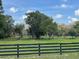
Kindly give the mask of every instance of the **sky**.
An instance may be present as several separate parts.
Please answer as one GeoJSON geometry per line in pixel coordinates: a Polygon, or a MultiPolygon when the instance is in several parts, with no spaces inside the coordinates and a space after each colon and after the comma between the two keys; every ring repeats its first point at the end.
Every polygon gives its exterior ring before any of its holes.
{"type": "Polygon", "coordinates": [[[43,13],[49,16],[50,18],[51,16],[54,20],[53,21],[57,22],[59,24],[67,24],[71,23],[75,21],[78,21],[79,17],[79,7],[78,3],[79,5],[79,0],[1,0],[3,1],[3,5],[5,14],[10,15],[12,16],[15,22],[16,23],[20,23],[24,22],[24,18],[28,17],[24,15],[26,14],[25,13],[33,12],[34,11],[38,10],[43,13]]]}

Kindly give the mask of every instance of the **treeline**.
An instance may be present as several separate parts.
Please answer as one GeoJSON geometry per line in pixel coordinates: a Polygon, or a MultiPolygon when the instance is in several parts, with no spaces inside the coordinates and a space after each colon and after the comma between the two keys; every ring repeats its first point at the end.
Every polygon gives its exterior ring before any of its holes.
{"type": "Polygon", "coordinates": [[[62,24],[60,25],[53,21],[53,18],[46,15],[38,11],[34,11],[36,12],[33,12],[25,14],[25,15],[28,17],[24,19],[26,24],[30,25],[29,26],[28,29],[25,29],[25,25],[23,24],[18,24],[14,25],[14,21],[12,17],[13,16],[5,15],[0,13],[0,38],[12,37],[17,35],[21,37],[19,38],[23,37],[23,34],[24,30],[27,31],[27,35],[31,35],[33,39],[34,38],[38,39],[42,36],[48,35],[49,37],[54,36],[73,36],[71,37],[75,36],[79,36],[79,21],[77,21],[71,24],[66,25],[62,24]]]}

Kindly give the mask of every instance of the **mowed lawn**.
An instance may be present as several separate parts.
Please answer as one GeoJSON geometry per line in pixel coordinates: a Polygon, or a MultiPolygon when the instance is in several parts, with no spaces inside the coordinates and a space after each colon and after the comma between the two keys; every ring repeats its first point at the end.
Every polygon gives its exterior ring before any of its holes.
{"type": "Polygon", "coordinates": [[[6,57],[2,56],[1,55],[0,59],[79,59],[79,53],[64,53],[63,55],[55,54],[45,54],[40,56],[36,55],[32,55],[26,56],[28,55],[21,56],[18,58],[15,56],[4,56],[6,57]]]}
{"type": "Polygon", "coordinates": [[[0,44],[29,44],[42,43],[66,43],[70,42],[71,43],[75,42],[79,42],[79,38],[69,39],[65,39],[67,38],[63,39],[58,38],[56,39],[27,39],[29,40],[25,39],[24,40],[20,39],[21,40],[12,39],[6,40],[8,39],[2,40],[0,40],[0,44]]]}

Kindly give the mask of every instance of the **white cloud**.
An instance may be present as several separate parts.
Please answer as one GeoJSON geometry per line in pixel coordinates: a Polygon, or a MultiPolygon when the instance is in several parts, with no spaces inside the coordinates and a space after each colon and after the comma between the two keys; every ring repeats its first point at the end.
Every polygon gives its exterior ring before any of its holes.
{"type": "Polygon", "coordinates": [[[60,7],[63,8],[73,8],[73,6],[71,5],[65,4],[61,4],[60,7]]]}
{"type": "Polygon", "coordinates": [[[61,18],[63,18],[63,15],[61,14],[56,14],[54,17],[58,19],[61,18]]]}
{"type": "Polygon", "coordinates": [[[25,15],[23,15],[22,18],[23,19],[27,18],[27,16],[25,15]]]}
{"type": "Polygon", "coordinates": [[[61,4],[60,7],[63,8],[67,8],[69,6],[65,4],[61,4]]]}
{"type": "Polygon", "coordinates": [[[69,23],[73,23],[77,21],[79,21],[77,18],[75,18],[68,16],[69,21],[67,22],[69,23]]]}
{"type": "Polygon", "coordinates": [[[19,10],[16,9],[18,8],[12,7],[10,8],[10,12],[15,13],[19,10]]]}
{"type": "Polygon", "coordinates": [[[79,20],[76,18],[70,18],[72,19],[70,20],[74,22],[79,20]]]}
{"type": "Polygon", "coordinates": [[[73,6],[71,5],[63,4],[59,4],[61,5],[56,5],[51,8],[73,8],[73,6]]]}
{"type": "Polygon", "coordinates": [[[30,9],[25,12],[27,13],[35,12],[32,10],[30,9]]]}
{"type": "Polygon", "coordinates": [[[69,19],[71,19],[71,16],[66,17],[69,19]]]}
{"type": "Polygon", "coordinates": [[[23,15],[17,18],[19,19],[15,21],[15,25],[16,24],[18,23],[19,24],[23,23],[21,24],[25,24],[25,20],[24,19],[28,17],[25,15],[23,15]]]}
{"type": "Polygon", "coordinates": [[[75,15],[78,16],[79,16],[79,9],[75,10],[75,15]]]}

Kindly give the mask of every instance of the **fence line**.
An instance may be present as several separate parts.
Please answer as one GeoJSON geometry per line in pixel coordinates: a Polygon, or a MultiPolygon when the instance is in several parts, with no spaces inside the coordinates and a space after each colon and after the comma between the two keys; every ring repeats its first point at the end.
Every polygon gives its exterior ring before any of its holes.
{"type": "Polygon", "coordinates": [[[0,44],[0,56],[7,56],[8,54],[8,56],[12,55],[16,55],[17,57],[18,59],[20,55],[25,55],[38,54],[40,57],[41,54],[45,54],[58,53],[61,55],[64,53],[70,53],[75,52],[79,52],[79,42],[75,42],[77,43],[47,43],[33,44],[0,44]]]}

